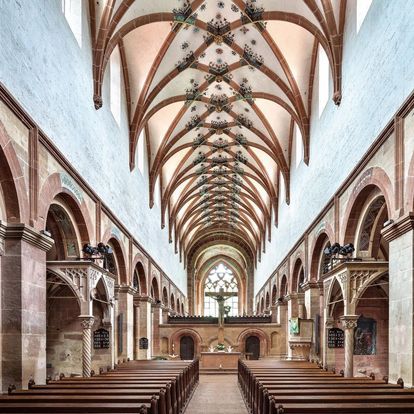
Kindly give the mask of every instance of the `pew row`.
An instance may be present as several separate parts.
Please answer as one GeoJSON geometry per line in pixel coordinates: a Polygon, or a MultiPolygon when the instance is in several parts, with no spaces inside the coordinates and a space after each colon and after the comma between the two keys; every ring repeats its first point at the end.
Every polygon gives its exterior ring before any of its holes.
{"type": "Polygon", "coordinates": [[[116,369],[88,378],[79,377],[71,378],[62,378],[56,381],[49,381],[44,385],[29,384],[29,390],[14,390],[9,386],[9,395],[0,396],[0,413],[63,413],[112,413],[116,414],[127,413],[152,414],[178,414],[184,411],[199,381],[199,363],[196,361],[131,361],[118,365],[116,369]]]}

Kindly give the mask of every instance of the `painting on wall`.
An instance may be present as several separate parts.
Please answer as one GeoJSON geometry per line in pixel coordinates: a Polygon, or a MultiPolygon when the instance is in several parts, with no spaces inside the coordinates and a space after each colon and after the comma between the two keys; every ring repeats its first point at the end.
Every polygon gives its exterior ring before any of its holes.
{"type": "Polygon", "coordinates": [[[292,334],[296,335],[300,333],[299,320],[298,318],[291,318],[289,321],[290,330],[290,334],[292,334]]]}
{"type": "Polygon", "coordinates": [[[357,326],[354,333],[354,355],[376,355],[376,320],[369,318],[360,317],[357,322],[357,326]]]}

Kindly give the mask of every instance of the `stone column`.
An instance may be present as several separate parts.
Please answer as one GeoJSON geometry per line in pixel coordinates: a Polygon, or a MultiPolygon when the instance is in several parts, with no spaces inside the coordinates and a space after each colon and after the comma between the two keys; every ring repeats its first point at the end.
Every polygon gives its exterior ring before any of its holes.
{"type": "Polygon", "coordinates": [[[132,359],[134,358],[134,346],[133,342],[134,338],[133,332],[134,328],[134,295],[137,291],[128,285],[122,285],[117,287],[118,307],[118,315],[122,314],[122,352],[118,353],[117,360],[121,360],[129,358],[132,359]]]}
{"type": "Polygon", "coordinates": [[[167,324],[168,322],[169,309],[167,307],[163,307],[162,310],[162,322],[163,324],[167,324]]]}
{"type": "Polygon", "coordinates": [[[335,323],[334,319],[329,317],[325,316],[324,321],[323,344],[323,354],[322,358],[323,360],[322,362],[324,367],[326,367],[330,369],[334,368],[335,364],[335,351],[333,348],[329,348],[328,345],[328,335],[329,329],[333,328],[335,327],[335,323]]]}
{"type": "Polygon", "coordinates": [[[307,318],[306,317],[305,301],[305,297],[304,293],[298,293],[297,296],[297,302],[298,314],[298,318],[303,319],[307,318]]]}
{"type": "Polygon", "coordinates": [[[134,359],[137,360],[139,359],[139,342],[140,332],[139,328],[140,314],[139,301],[138,303],[134,303],[134,359]]]}
{"type": "Polygon", "coordinates": [[[271,323],[278,323],[278,319],[277,306],[275,305],[271,305],[271,323]]]}
{"type": "Polygon", "coordinates": [[[290,332],[289,329],[289,319],[298,317],[297,299],[297,295],[298,294],[294,293],[286,296],[287,304],[287,319],[286,323],[287,343],[287,352],[288,358],[292,358],[293,354],[293,350],[292,349],[289,345],[290,332]]]}
{"type": "Polygon", "coordinates": [[[354,343],[354,330],[357,325],[357,321],[359,317],[358,315],[345,315],[340,318],[344,329],[345,345],[344,343],[345,358],[345,362],[344,377],[353,377],[353,365],[354,343]]]}
{"type": "Polygon", "coordinates": [[[94,317],[90,315],[81,315],[79,317],[82,328],[82,373],[83,377],[90,377],[91,375],[92,349],[92,327],[94,323],[94,317]]]}
{"type": "Polygon", "coordinates": [[[282,301],[278,301],[276,305],[277,309],[277,320],[278,322],[281,326],[281,334],[284,335],[284,341],[281,342],[284,344],[281,348],[281,354],[285,353],[285,356],[288,352],[288,344],[289,330],[287,314],[287,305],[286,303],[282,301]]]}
{"type": "Polygon", "coordinates": [[[160,304],[153,304],[152,307],[152,324],[153,328],[152,333],[152,354],[153,356],[160,355],[161,350],[160,347],[160,324],[162,320],[162,305],[160,304]]]}
{"type": "Polygon", "coordinates": [[[319,283],[310,281],[303,284],[304,296],[304,303],[306,310],[308,320],[309,319],[313,319],[320,311],[320,299],[321,293],[319,283]]]}
{"type": "Polygon", "coordinates": [[[33,378],[36,384],[45,383],[46,377],[46,252],[53,244],[53,240],[29,227],[22,224],[8,224],[0,223],[0,232],[4,241],[1,262],[1,330],[1,358],[2,390],[6,391],[9,384],[15,384],[17,388],[27,388],[29,379],[33,378]]]}
{"type": "Polygon", "coordinates": [[[407,387],[414,387],[414,229],[414,213],[410,213],[385,228],[382,232],[383,236],[389,243],[389,381],[395,383],[401,377],[407,387]]]}
{"type": "Polygon", "coordinates": [[[139,359],[151,359],[152,355],[152,311],[151,306],[152,302],[149,297],[139,297],[140,304],[139,321],[139,339],[143,338],[147,338],[148,342],[148,349],[139,349],[138,354],[139,359]]]}

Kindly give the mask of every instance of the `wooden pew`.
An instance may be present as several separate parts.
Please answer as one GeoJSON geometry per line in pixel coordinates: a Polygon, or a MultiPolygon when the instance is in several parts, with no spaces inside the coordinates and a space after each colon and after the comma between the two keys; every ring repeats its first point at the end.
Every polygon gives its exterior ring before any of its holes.
{"type": "Polygon", "coordinates": [[[184,410],[199,380],[199,368],[198,361],[189,362],[149,361],[131,361],[117,366],[116,371],[112,371],[88,378],[63,378],[58,381],[51,381],[46,385],[37,385],[31,384],[31,389],[27,391],[16,391],[7,396],[0,396],[0,413],[79,413],[103,413],[178,414],[184,410]]]}
{"type": "Polygon", "coordinates": [[[297,414],[318,413],[414,413],[414,390],[403,388],[403,382],[399,380],[399,384],[388,384],[387,378],[376,381],[374,377],[368,378],[344,378],[339,374],[325,371],[313,364],[301,362],[250,361],[244,362],[240,361],[238,377],[241,391],[250,412],[254,414],[276,414],[293,413],[297,414]]]}

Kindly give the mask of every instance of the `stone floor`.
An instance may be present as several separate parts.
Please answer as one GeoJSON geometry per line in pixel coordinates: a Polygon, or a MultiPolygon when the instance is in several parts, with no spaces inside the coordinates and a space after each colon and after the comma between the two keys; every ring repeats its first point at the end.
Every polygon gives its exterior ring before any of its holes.
{"type": "Polygon", "coordinates": [[[200,382],[186,410],[185,414],[205,414],[209,413],[238,414],[248,414],[237,384],[237,375],[200,375],[200,382]]]}

